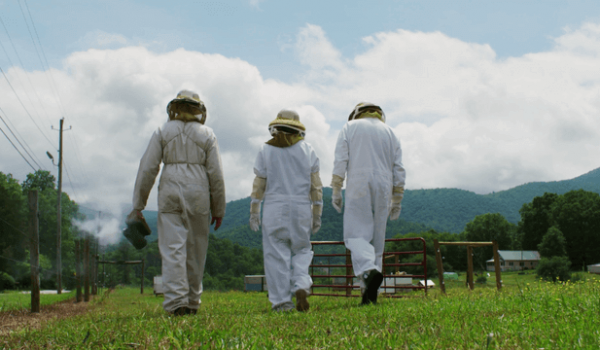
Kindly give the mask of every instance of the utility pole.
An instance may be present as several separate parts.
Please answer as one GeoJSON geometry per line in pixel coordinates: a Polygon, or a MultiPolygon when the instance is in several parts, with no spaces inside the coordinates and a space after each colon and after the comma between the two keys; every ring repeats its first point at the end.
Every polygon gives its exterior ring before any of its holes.
{"type": "MultiPolygon", "coordinates": [[[[62,141],[64,118],[60,118],[59,137],[59,147],[58,154],[59,158],[58,163],[58,180],[57,203],[57,294],[62,294],[62,272],[61,249],[61,210],[62,188],[62,152],[63,150],[62,145],[62,141]]],[[[70,130],[70,128],[66,130],[70,130]]]]}
{"type": "Polygon", "coordinates": [[[31,292],[31,313],[40,313],[40,289],[39,266],[39,228],[38,195],[38,190],[34,190],[28,193],[29,220],[30,242],[31,242],[30,249],[30,257],[31,279],[32,283],[31,292]]]}

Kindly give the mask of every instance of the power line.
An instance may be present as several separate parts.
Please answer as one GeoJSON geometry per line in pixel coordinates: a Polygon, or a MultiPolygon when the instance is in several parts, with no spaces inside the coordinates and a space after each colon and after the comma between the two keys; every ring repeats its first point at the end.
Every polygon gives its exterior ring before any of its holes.
{"type": "Polygon", "coordinates": [[[24,109],[26,113],[37,128],[44,137],[50,144],[53,148],[52,142],[49,139],[43,132],[41,128],[39,126],[35,121],[25,106],[10,82],[4,71],[0,66],[0,71],[3,75],[10,87],[13,92],[24,109]]]}
{"type": "Polygon", "coordinates": [[[41,63],[44,69],[44,61],[45,61],[47,69],[45,68],[47,75],[50,76],[50,81],[54,92],[60,107],[64,116],[66,114],[59,94],[55,84],[52,76],[49,72],[50,68],[47,60],[36,28],[28,6],[26,1],[24,0],[33,27],[37,37],[39,46],[41,51],[44,58],[43,62],[35,44],[35,41],[32,34],[24,12],[23,11],[20,1],[19,1],[19,6],[25,22],[36,51],[38,57],[41,63]]]}
{"type": "MultiPolygon", "coordinates": [[[[31,88],[36,94],[39,103],[43,110],[47,120],[49,120],[49,118],[39,96],[39,95],[33,86],[33,84],[30,79],[28,74],[24,74],[27,79],[31,88]]],[[[6,56],[11,67],[15,66],[7,52],[3,44],[0,41],[0,46],[4,52],[6,56]]],[[[26,94],[27,98],[34,108],[35,113],[39,118],[39,114],[33,103],[30,96],[26,94]]],[[[16,77],[21,86],[23,86],[22,82],[20,80],[19,76],[16,75],[16,77]]],[[[21,62],[21,67],[23,67],[22,61],[20,59],[20,57],[17,52],[17,57],[18,57],[20,62],[21,62]]],[[[14,46],[13,44],[13,48],[14,50],[14,46]]]]}
{"type": "MultiPolygon", "coordinates": [[[[43,66],[45,62],[47,68],[46,72],[50,79],[55,97],[62,112],[66,118],[66,112],[59,93],[52,75],[48,61],[36,27],[27,2],[26,0],[22,0],[25,4],[33,29],[35,33],[40,50],[43,58],[43,63],[38,53],[38,57],[43,66]]],[[[87,180],[87,176],[81,169],[81,165],[82,163],[78,148],[80,148],[74,145],[72,146],[75,151],[76,159],[79,163],[80,171],[87,180]]],[[[21,11],[25,20],[26,24],[27,24],[23,10],[19,2],[21,11]]],[[[35,41],[34,41],[28,26],[29,32],[35,46],[35,41]]],[[[71,144],[75,143],[71,138],[71,144]]]]}
{"type": "Polygon", "coordinates": [[[36,170],[22,154],[17,148],[14,144],[6,134],[0,126],[0,130],[5,136],[11,144],[17,151],[21,156],[29,165],[34,171],[35,172],[36,170]]]}
{"type": "Polygon", "coordinates": [[[83,163],[81,159],[79,151],[80,147],[77,144],[75,137],[70,134],[67,135],[70,137],[68,137],[75,152],[75,157],[79,166],[79,171],[82,176],[85,180],[85,181],[89,182],[89,178],[86,173],[83,169],[83,163]]]}
{"type": "Polygon", "coordinates": [[[77,194],[73,186],[70,176],[69,172],[68,168],[69,169],[68,165],[67,165],[65,160],[63,160],[64,165],[65,163],[65,168],[67,175],[70,186],[73,191],[74,196],[77,197],[77,194]]]}
{"type": "MultiPolygon", "coordinates": [[[[31,155],[19,140],[12,130],[8,125],[2,116],[1,114],[0,117],[0,118],[5,125],[13,136],[32,160],[38,167],[38,169],[42,167],[34,160],[34,159],[31,155]]],[[[5,114],[3,110],[0,107],[0,113],[1,111],[4,115],[5,114]]],[[[26,144],[27,144],[25,140],[23,140],[26,144]]]]}

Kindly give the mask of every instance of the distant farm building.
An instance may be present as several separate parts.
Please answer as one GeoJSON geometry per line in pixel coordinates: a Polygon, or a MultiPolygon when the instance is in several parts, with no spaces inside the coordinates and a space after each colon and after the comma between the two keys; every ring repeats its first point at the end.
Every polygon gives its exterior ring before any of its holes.
{"type": "MultiPolygon", "coordinates": [[[[540,255],[538,251],[519,251],[497,250],[500,258],[500,265],[501,271],[526,270],[535,269],[539,263],[540,255]]],[[[486,261],[486,267],[487,271],[494,271],[494,258],[486,261]]]]}
{"type": "Polygon", "coordinates": [[[425,286],[425,283],[427,283],[427,287],[429,288],[433,288],[435,287],[435,283],[431,280],[427,280],[427,282],[424,281],[426,280],[420,280],[418,284],[418,286],[425,286]]]}
{"type": "Polygon", "coordinates": [[[600,263],[595,264],[586,266],[588,267],[588,271],[589,273],[600,274],[600,263]]]}

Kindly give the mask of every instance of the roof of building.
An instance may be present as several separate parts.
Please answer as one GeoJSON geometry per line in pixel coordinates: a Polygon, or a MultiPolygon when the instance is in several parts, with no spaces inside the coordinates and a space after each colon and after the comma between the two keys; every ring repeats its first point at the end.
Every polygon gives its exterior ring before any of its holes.
{"type": "MultiPolygon", "coordinates": [[[[522,250],[524,251],[518,250],[514,251],[504,250],[497,250],[501,260],[508,261],[513,261],[515,260],[520,261],[533,260],[535,261],[540,260],[540,255],[538,251],[530,251],[522,250]]],[[[494,262],[493,258],[486,262],[494,262]]]]}

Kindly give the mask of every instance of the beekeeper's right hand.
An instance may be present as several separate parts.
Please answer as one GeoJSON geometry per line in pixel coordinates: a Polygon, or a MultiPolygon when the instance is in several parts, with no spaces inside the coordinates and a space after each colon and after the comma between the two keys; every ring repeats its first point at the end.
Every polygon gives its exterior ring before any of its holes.
{"type": "Polygon", "coordinates": [[[263,178],[256,176],[253,182],[253,186],[251,196],[251,203],[249,224],[251,229],[255,232],[257,232],[261,223],[260,218],[260,205],[263,198],[266,187],[266,178],[263,178]]]}
{"type": "Polygon", "coordinates": [[[337,175],[333,175],[331,184],[333,192],[332,193],[332,205],[336,210],[338,213],[342,213],[343,199],[342,194],[343,178],[337,175]]]}
{"type": "Polygon", "coordinates": [[[250,215],[249,224],[252,231],[256,232],[259,230],[260,222],[260,214],[258,213],[251,213],[250,215]]]}

